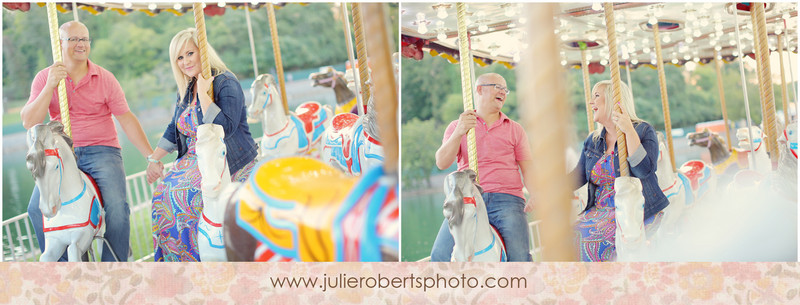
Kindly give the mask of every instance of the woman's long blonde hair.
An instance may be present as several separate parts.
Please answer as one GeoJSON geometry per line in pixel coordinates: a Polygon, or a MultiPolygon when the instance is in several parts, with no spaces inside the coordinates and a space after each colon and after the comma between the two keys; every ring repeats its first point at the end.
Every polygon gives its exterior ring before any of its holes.
{"type": "MultiPolygon", "coordinates": [[[[620,105],[629,116],[634,124],[644,121],[636,116],[633,96],[631,91],[627,84],[620,82],[621,97],[621,101],[620,105]]],[[[606,105],[605,110],[607,116],[611,117],[614,110],[612,86],[612,80],[603,80],[595,84],[592,90],[594,92],[602,87],[605,88],[605,101],[606,105]]],[[[593,141],[597,141],[600,136],[604,126],[598,122],[596,127],[592,134],[593,141]]]]}
{"type": "MultiPolygon", "coordinates": [[[[198,47],[198,40],[196,28],[188,28],[177,33],[171,41],[169,48],[169,53],[172,70],[177,86],[181,101],[184,99],[187,87],[192,78],[185,75],[178,66],[177,63],[178,54],[185,44],[191,41],[198,47]]],[[[216,72],[215,76],[230,70],[227,67],[210,44],[208,44],[207,53],[210,66],[216,72]]]]}

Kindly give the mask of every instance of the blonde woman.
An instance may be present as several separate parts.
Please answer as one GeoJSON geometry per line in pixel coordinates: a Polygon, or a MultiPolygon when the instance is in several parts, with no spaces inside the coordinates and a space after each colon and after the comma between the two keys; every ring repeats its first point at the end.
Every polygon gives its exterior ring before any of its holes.
{"type": "Polygon", "coordinates": [[[169,45],[170,61],[178,90],[177,104],[172,120],[166,129],[153,154],[148,157],[147,179],[151,183],[162,176],[163,165],[159,160],[169,153],[177,150],[178,156],[173,167],[166,175],[154,193],[152,211],[153,238],[156,261],[200,261],[197,246],[197,226],[203,205],[200,187],[200,178],[195,151],[197,125],[211,123],[223,126],[227,151],[226,157],[232,181],[245,181],[256,162],[257,148],[247,126],[243,92],[239,83],[209,44],[208,57],[212,71],[212,77],[207,79],[202,76],[197,34],[193,27],[176,34],[169,45]],[[214,100],[206,93],[213,82],[214,100]]]}
{"type": "Polygon", "coordinates": [[[594,113],[594,121],[598,123],[598,128],[585,140],[578,164],[569,175],[577,181],[576,189],[588,183],[588,197],[587,204],[576,225],[579,249],[582,261],[612,261],[616,260],[615,235],[616,225],[614,195],[614,179],[620,176],[617,143],[617,136],[620,132],[625,134],[630,172],[631,176],[641,179],[645,201],[644,212],[645,227],[658,225],[663,214],[662,210],[670,203],[659,187],[656,175],[656,168],[659,151],[657,136],[652,126],[636,116],[632,94],[626,84],[620,83],[622,113],[613,112],[611,81],[607,80],[597,83],[592,90],[592,99],[590,104],[594,113]]]}

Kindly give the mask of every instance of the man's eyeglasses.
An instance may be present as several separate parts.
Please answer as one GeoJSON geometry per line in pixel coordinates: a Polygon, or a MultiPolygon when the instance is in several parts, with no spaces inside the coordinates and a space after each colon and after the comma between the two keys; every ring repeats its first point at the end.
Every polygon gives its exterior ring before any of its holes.
{"type": "Polygon", "coordinates": [[[87,43],[85,44],[90,44],[92,40],[92,39],[87,37],[81,38],[75,37],[72,37],[68,38],[63,40],[65,40],[72,44],[76,44],[80,42],[87,43]]]}
{"type": "Polygon", "coordinates": [[[498,90],[502,91],[507,94],[511,91],[508,90],[508,88],[498,84],[482,84],[478,86],[493,86],[498,90]]]}

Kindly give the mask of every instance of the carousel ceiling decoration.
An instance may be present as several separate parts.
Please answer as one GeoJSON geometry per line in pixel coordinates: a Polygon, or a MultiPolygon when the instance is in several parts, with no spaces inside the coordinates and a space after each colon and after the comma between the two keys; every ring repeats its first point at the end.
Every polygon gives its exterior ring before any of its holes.
{"type": "MultiPolygon", "coordinates": [[[[620,65],[635,68],[644,65],[655,68],[656,61],[653,28],[657,23],[659,29],[663,60],[674,65],[704,64],[713,60],[715,50],[719,52],[721,59],[730,62],[739,57],[737,43],[746,56],[753,56],[753,34],[748,3],[615,3],[614,7],[620,65]],[[738,40],[735,31],[735,18],[738,18],[740,33],[738,40]]],[[[523,14],[524,4],[516,3],[469,3],[467,9],[467,21],[473,55],[479,65],[499,63],[513,68],[519,60],[521,52],[537,52],[528,47],[523,25],[527,22],[523,14]]],[[[401,9],[401,26],[403,53],[405,57],[420,59],[427,53],[432,56],[440,56],[452,62],[458,62],[458,37],[454,3],[403,3],[401,9]]],[[[608,48],[604,13],[601,3],[559,3],[560,10],[555,17],[555,34],[560,43],[561,65],[580,68],[582,47],[586,49],[593,72],[602,72],[608,64],[608,48]]],[[[797,33],[797,12],[795,3],[768,3],[765,8],[770,50],[777,50],[777,35],[786,34],[787,40],[785,50],[796,53],[798,48],[797,33]]]]}
{"type": "MultiPolygon", "coordinates": [[[[75,6],[92,14],[97,15],[108,10],[116,12],[122,15],[126,15],[138,11],[153,16],[163,12],[167,12],[179,16],[192,12],[192,2],[178,2],[174,3],[162,2],[77,2],[75,6]]],[[[237,9],[242,9],[248,6],[251,11],[256,10],[264,6],[267,2],[260,1],[229,3],[222,1],[205,3],[204,14],[209,17],[224,14],[226,8],[237,9]]],[[[29,11],[32,3],[3,3],[4,8],[10,10],[29,11]]],[[[73,11],[73,2],[67,3],[57,3],[57,10],[62,13],[68,13],[73,11]]],[[[284,7],[287,3],[275,3],[276,8],[284,7]]],[[[45,7],[45,2],[32,4],[41,7],[45,7]]]]}

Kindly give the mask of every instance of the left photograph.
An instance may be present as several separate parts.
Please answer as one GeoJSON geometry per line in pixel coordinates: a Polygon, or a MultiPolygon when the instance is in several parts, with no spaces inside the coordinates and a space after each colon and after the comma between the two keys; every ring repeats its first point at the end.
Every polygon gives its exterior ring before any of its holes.
{"type": "Polygon", "coordinates": [[[3,143],[2,261],[166,261],[177,262],[232,261],[399,261],[398,92],[398,3],[316,3],[310,4],[232,3],[120,3],[84,4],[74,3],[3,3],[3,143]]]}

